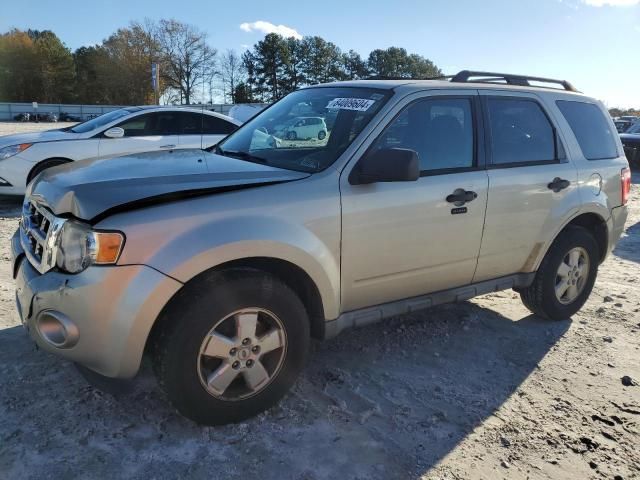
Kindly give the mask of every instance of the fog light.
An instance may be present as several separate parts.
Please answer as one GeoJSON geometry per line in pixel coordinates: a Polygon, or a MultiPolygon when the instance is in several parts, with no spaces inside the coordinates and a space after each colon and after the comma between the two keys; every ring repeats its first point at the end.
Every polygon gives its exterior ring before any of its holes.
{"type": "Polygon", "coordinates": [[[79,338],[79,332],[77,327],[68,317],[61,313],[56,311],[47,310],[40,313],[37,319],[37,329],[41,337],[48,343],[57,348],[65,349],[73,347],[77,342],[79,338]]]}

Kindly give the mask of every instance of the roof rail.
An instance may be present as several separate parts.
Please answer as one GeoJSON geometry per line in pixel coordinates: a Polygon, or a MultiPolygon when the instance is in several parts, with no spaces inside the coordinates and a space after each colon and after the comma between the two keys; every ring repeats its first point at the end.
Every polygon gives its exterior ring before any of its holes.
{"type": "Polygon", "coordinates": [[[561,80],[539,77],[519,75],[499,73],[475,71],[464,70],[451,77],[451,82],[457,82],[464,83],[468,82],[483,83],[499,83],[504,82],[509,85],[530,86],[530,81],[555,84],[561,85],[564,90],[578,92],[572,84],[565,80],[561,80]],[[472,80],[469,78],[475,78],[472,80]]]}

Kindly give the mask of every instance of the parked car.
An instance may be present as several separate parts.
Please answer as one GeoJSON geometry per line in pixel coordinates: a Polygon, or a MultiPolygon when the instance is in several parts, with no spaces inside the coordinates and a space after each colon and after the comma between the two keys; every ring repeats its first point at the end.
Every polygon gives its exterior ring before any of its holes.
{"type": "Polygon", "coordinates": [[[68,122],[80,122],[83,120],[80,116],[67,113],[68,112],[61,112],[59,116],[59,121],[68,122]]]}
{"type": "Polygon", "coordinates": [[[618,133],[623,133],[627,131],[633,124],[634,123],[630,120],[626,120],[618,119],[614,121],[615,126],[618,133]]]}
{"type": "Polygon", "coordinates": [[[293,120],[283,128],[282,134],[287,140],[310,139],[314,139],[323,140],[327,135],[327,126],[323,117],[298,117],[293,120]]]}
{"type": "Polygon", "coordinates": [[[26,112],[22,112],[14,116],[14,120],[20,122],[28,122],[30,119],[30,114],[26,112]]]}
{"type": "Polygon", "coordinates": [[[0,137],[0,194],[23,195],[27,184],[42,171],[53,166],[79,160],[95,158],[106,158],[149,151],[172,150],[194,148],[210,148],[241,125],[239,121],[223,115],[198,109],[155,107],[132,107],[116,110],[71,127],[61,129],[12,135],[0,137]]]}
{"type": "Polygon", "coordinates": [[[620,134],[621,141],[623,145],[624,151],[631,167],[640,168],[640,133],[632,134],[628,133],[620,134]]]}
{"type": "Polygon", "coordinates": [[[95,160],[57,166],[42,173],[28,187],[19,229],[11,240],[18,313],[35,342],[43,349],[77,363],[96,380],[132,378],[138,371],[144,351],[150,354],[161,387],[179,412],[201,424],[218,424],[243,420],[274,405],[290,388],[306,362],[311,337],[331,338],[343,330],[435,305],[511,288],[518,291],[526,307],[545,320],[561,320],[574,316],[590,295],[599,267],[624,231],[631,175],[612,121],[602,103],[576,92],[568,82],[501,74],[463,71],[449,81],[417,80],[341,82],[298,89],[249,121],[212,149],[136,154],[107,161],[95,160]],[[257,131],[262,139],[272,120],[286,119],[301,104],[314,109],[313,118],[336,115],[326,142],[277,144],[254,141],[257,131]],[[562,87],[553,89],[528,86],[532,80],[562,87]]]}

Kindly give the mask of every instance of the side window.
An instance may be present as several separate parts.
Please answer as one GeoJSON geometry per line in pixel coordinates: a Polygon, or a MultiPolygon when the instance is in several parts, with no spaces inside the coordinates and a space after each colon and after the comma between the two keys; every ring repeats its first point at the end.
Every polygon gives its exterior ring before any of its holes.
{"type": "Polygon", "coordinates": [[[489,124],[491,133],[492,163],[497,165],[537,162],[553,161],[557,160],[555,133],[551,123],[538,103],[532,100],[519,99],[513,98],[488,98],[488,105],[489,124]]]}
{"type": "Polygon", "coordinates": [[[203,117],[200,113],[184,112],[180,112],[180,125],[181,123],[180,133],[184,135],[200,135],[203,130],[203,117]]]}
{"type": "Polygon", "coordinates": [[[147,125],[147,135],[177,135],[179,132],[179,123],[178,112],[167,111],[165,112],[155,112],[150,114],[150,119],[147,125]]]}
{"type": "Polygon", "coordinates": [[[143,136],[147,135],[147,131],[150,120],[151,114],[142,114],[144,115],[139,115],[131,119],[125,121],[117,125],[118,127],[123,128],[125,137],[143,136]]]}
{"type": "Polygon", "coordinates": [[[569,124],[577,140],[585,158],[589,160],[594,160],[610,158],[614,158],[618,156],[614,133],[600,108],[596,105],[589,103],[574,101],[559,101],[555,101],[562,114],[569,124]]]}
{"type": "Polygon", "coordinates": [[[406,148],[414,150],[418,153],[421,171],[425,172],[452,169],[474,167],[474,133],[472,107],[471,99],[467,98],[423,99],[410,105],[398,116],[391,123],[373,145],[371,149],[406,148]]]}
{"type": "Polygon", "coordinates": [[[203,131],[205,134],[218,135],[226,135],[231,133],[237,129],[238,127],[232,123],[218,117],[210,115],[203,115],[203,131]]]}

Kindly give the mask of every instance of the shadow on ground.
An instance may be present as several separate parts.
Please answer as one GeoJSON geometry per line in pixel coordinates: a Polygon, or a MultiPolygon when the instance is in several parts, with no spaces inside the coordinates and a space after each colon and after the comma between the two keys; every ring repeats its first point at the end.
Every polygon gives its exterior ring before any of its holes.
{"type": "Polygon", "coordinates": [[[165,402],[146,364],[132,393],[116,399],[87,385],[70,364],[35,349],[19,327],[0,330],[0,471],[23,478],[41,478],[43,470],[53,478],[77,477],[77,472],[84,472],[92,478],[237,478],[240,474],[264,479],[411,478],[428,471],[470,433],[476,425],[491,416],[535,368],[572,322],[547,323],[531,315],[516,322],[471,303],[460,303],[396,318],[384,323],[346,332],[335,340],[315,345],[308,367],[290,395],[274,409],[243,424],[220,427],[200,427],[178,416],[165,402]]]}
{"type": "Polygon", "coordinates": [[[0,217],[5,218],[18,218],[21,214],[21,210],[23,199],[23,197],[17,196],[0,195],[0,217]]]}

